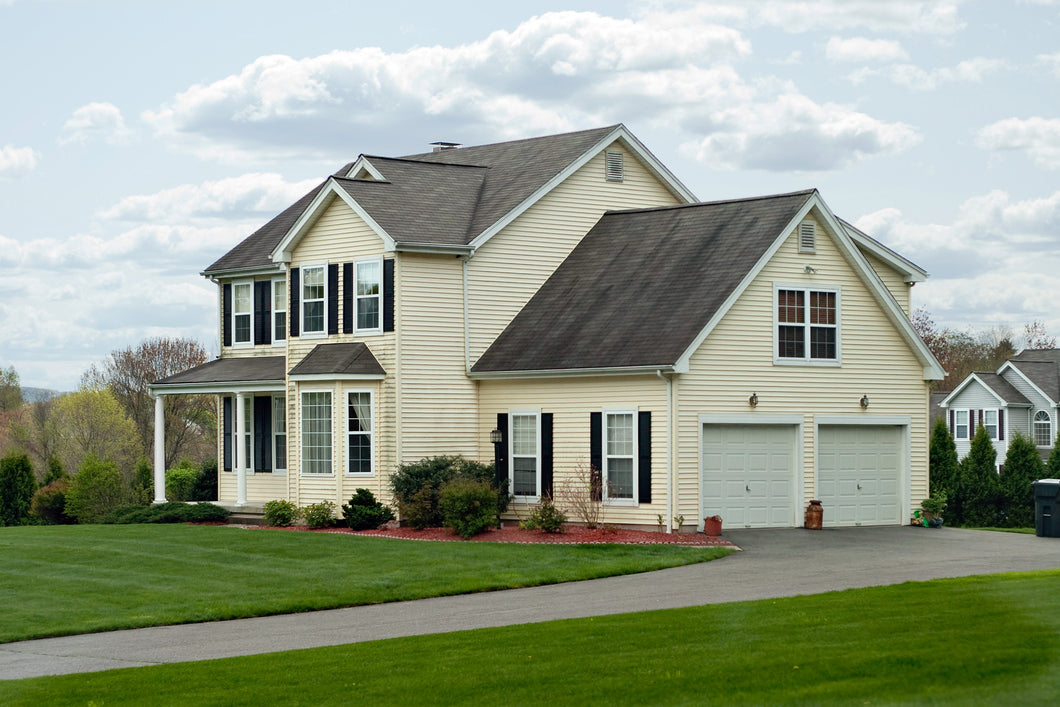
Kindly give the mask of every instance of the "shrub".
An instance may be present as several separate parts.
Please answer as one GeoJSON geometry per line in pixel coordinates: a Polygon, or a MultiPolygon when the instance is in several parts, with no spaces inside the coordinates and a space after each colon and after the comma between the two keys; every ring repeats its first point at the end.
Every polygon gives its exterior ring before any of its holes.
{"type": "Polygon", "coordinates": [[[398,503],[399,511],[403,522],[412,527],[420,530],[430,527],[437,527],[442,524],[439,509],[439,492],[433,488],[425,487],[413,495],[409,501],[398,503]]]}
{"type": "Polygon", "coordinates": [[[1000,499],[1000,489],[996,464],[996,452],[984,425],[979,425],[972,440],[969,453],[961,463],[960,481],[958,485],[960,521],[962,525],[974,527],[988,527],[997,525],[998,521],[997,511],[1000,499]]]}
{"type": "Polygon", "coordinates": [[[115,524],[150,523],[216,522],[226,522],[230,511],[210,503],[193,503],[168,502],[164,504],[149,506],[127,506],[116,509],[104,517],[100,522],[115,524]]]}
{"type": "Polygon", "coordinates": [[[955,492],[959,477],[959,464],[955,442],[946,422],[945,415],[937,418],[932,428],[929,446],[929,490],[931,494],[941,493],[951,497],[955,492]]]}
{"type": "Polygon", "coordinates": [[[63,478],[67,478],[67,475],[58,458],[53,454],[47,459],[47,469],[42,483],[46,485],[63,478]]]}
{"type": "Polygon", "coordinates": [[[498,514],[506,510],[508,499],[507,488],[495,489],[494,464],[484,464],[458,456],[438,456],[426,458],[409,464],[402,464],[390,478],[391,488],[403,521],[416,528],[436,527],[442,524],[442,514],[438,505],[442,487],[456,479],[467,479],[483,482],[494,487],[498,514]]]}
{"type": "Polygon", "coordinates": [[[151,464],[147,459],[142,457],[137,463],[134,468],[132,480],[130,484],[134,503],[145,504],[151,503],[154,499],[154,486],[153,469],[151,464]]]}
{"type": "Polygon", "coordinates": [[[272,500],[264,503],[264,519],[267,525],[275,527],[284,527],[291,526],[301,515],[301,511],[293,502],[286,500],[272,500]]]}
{"type": "Polygon", "coordinates": [[[575,468],[573,473],[564,477],[561,483],[556,484],[557,495],[563,506],[587,528],[592,529],[600,527],[604,524],[605,507],[602,501],[602,480],[600,471],[594,467],[581,462],[575,468]]]}
{"type": "Polygon", "coordinates": [[[538,529],[548,533],[561,533],[567,520],[566,515],[554,505],[552,498],[544,494],[539,505],[532,510],[527,520],[520,523],[520,527],[530,530],[538,529]]]}
{"type": "Polygon", "coordinates": [[[66,494],[71,482],[68,477],[60,477],[37,490],[33,497],[31,504],[31,513],[46,524],[71,524],[77,522],[72,518],[65,513],[66,500],[66,494]]]}
{"type": "Polygon", "coordinates": [[[175,467],[166,471],[165,478],[166,496],[168,500],[178,502],[188,501],[192,499],[192,495],[202,473],[190,460],[184,459],[175,467]]]}
{"type": "Polygon", "coordinates": [[[370,490],[358,488],[355,492],[349,503],[342,506],[342,513],[349,527],[354,530],[366,530],[375,529],[387,522],[394,519],[394,515],[390,508],[378,502],[370,490]]]}
{"type": "Polygon", "coordinates": [[[37,487],[36,482],[28,456],[24,453],[12,453],[0,460],[0,526],[9,525],[21,525],[29,516],[32,499],[37,487]]]}
{"type": "Polygon", "coordinates": [[[335,504],[329,500],[325,500],[320,502],[309,504],[302,508],[302,515],[310,529],[319,529],[333,527],[335,524],[335,504]]]}
{"type": "Polygon", "coordinates": [[[218,466],[216,458],[212,458],[203,463],[201,473],[194,488],[193,488],[190,500],[200,502],[208,502],[218,500],[218,466]]]}
{"type": "Polygon", "coordinates": [[[445,526],[450,528],[466,539],[497,525],[497,493],[490,483],[464,478],[459,478],[452,481],[443,488],[440,495],[439,506],[445,526]]]}
{"type": "Polygon", "coordinates": [[[999,479],[1002,502],[1001,525],[1008,527],[1031,527],[1035,526],[1034,515],[1034,497],[1032,483],[1043,476],[1044,468],[1041,457],[1034,444],[1029,438],[1017,432],[1010,441],[999,479]]]}
{"type": "Polygon", "coordinates": [[[124,483],[116,464],[112,462],[104,462],[93,456],[89,455],[72,481],[66,497],[66,513],[77,519],[79,523],[94,523],[111,511],[134,500],[131,492],[124,483]]]}

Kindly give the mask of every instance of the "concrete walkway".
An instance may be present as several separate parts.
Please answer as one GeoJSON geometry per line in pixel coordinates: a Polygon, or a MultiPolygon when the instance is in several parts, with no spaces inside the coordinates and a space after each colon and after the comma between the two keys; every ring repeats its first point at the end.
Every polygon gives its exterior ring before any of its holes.
{"type": "Polygon", "coordinates": [[[1060,568],[1060,539],[1017,534],[950,529],[930,530],[905,526],[822,530],[784,529],[726,531],[726,536],[744,550],[723,560],[648,573],[558,585],[272,617],[122,631],[0,644],[0,680],[219,658],[398,637],[629,612],[818,593],[834,590],[976,574],[1060,568]]]}

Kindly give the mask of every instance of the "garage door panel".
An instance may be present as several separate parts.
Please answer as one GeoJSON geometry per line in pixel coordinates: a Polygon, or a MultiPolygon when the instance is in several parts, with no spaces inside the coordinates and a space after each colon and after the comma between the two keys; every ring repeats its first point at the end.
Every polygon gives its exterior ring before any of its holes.
{"type": "Polygon", "coordinates": [[[701,508],[705,514],[722,515],[725,524],[731,527],[762,527],[773,526],[790,527],[794,520],[794,481],[795,427],[790,425],[708,425],[703,426],[703,446],[701,480],[701,508]]]}
{"type": "Polygon", "coordinates": [[[900,522],[900,510],[902,429],[896,426],[858,425],[821,425],[818,430],[818,495],[825,508],[825,524],[833,525],[891,524],[900,522]]]}

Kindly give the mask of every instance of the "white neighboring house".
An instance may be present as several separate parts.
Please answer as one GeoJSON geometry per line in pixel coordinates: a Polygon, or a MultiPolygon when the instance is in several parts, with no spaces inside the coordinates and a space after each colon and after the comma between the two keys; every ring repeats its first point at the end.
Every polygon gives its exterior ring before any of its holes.
{"type": "Polygon", "coordinates": [[[959,458],[964,458],[970,452],[970,442],[978,427],[984,426],[994,443],[999,467],[1004,461],[1010,440],[1017,431],[1032,439],[1044,458],[1048,458],[1057,434],[1058,407],[1060,403],[1060,349],[1024,350],[1000,366],[996,373],[973,372],[939,403],[955,440],[959,458]]]}

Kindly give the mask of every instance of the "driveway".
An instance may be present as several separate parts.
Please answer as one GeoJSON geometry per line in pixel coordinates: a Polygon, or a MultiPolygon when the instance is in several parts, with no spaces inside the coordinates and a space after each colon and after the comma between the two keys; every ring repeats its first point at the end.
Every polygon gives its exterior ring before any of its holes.
{"type": "Polygon", "coordinates": [[[1060,568],[1060,539],[1018,534],[951,529],[935,530],[890,526],[809,531],[802,529],[736,530],[724,534],[744,551],[714,562],[641,574],[549,586],[281,616],[91,634],[0,645],[0,680],[219,658],[398,637],[571,618],[818,593],[835,590],[977,574],[1060,568]]]}

